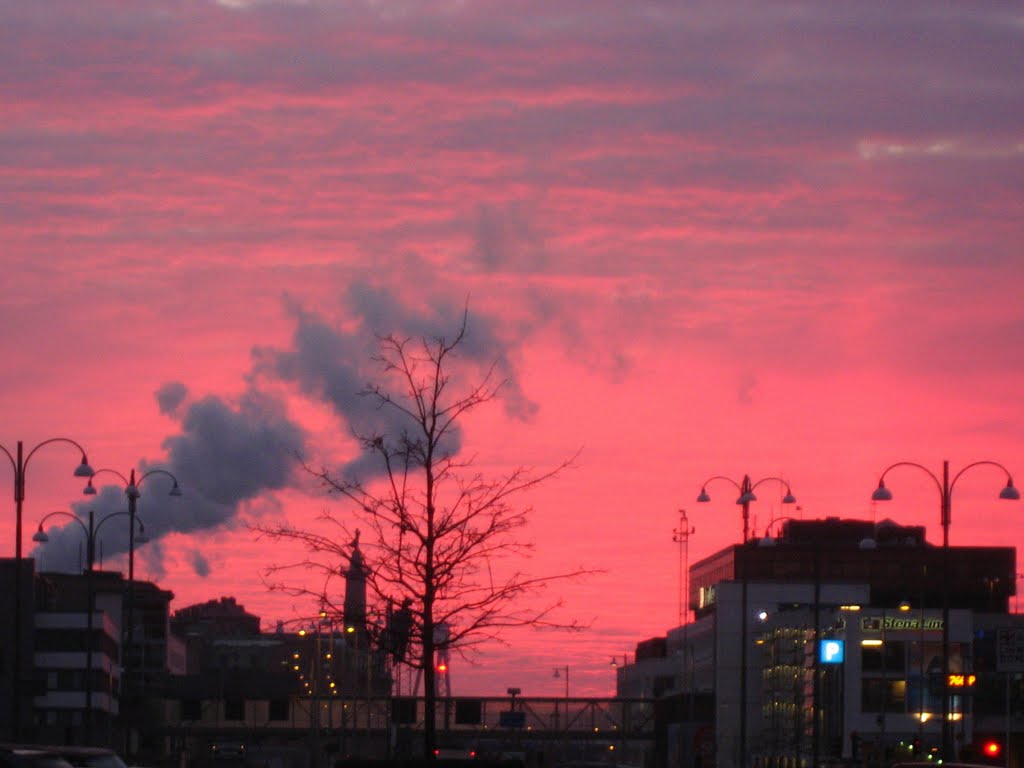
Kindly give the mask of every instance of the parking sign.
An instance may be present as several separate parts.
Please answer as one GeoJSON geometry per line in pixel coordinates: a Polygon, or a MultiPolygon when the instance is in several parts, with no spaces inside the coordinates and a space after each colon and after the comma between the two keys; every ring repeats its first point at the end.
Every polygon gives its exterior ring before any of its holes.
{"type": "Polygon", "coordinates": [[[819,641],[819,662],[826,664],[840,664],[844,662],[844,641],[835,639],[824,639],[819,641]]]}

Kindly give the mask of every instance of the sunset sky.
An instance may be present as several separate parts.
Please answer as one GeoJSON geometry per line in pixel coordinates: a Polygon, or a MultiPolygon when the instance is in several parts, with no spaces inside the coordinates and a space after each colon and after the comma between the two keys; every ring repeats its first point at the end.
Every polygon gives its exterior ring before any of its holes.
{"type": "MultiPolygon", "coordinates": [[[[901,468],[887,477],[895,501],[875,509],[869,498],[883,469],[899,460],[919,462],[935,473],[993,459],[1024,481],[1024,14],[1019,3],[611,0],[143,0],[0,0],[0,442],[11,451],[60,435],[84,445],[93,468],[169,468],[186,494],[171,501],[159,475],[146,481],[138,510],[155,542],[139,549],[138,574],[175,592],[173,608],[232,594],[269,627],[310,613],[314,606],[264,589],[261,568],[301,556],[253,537],[252,522],[308,523],[325,510],[352,517],[294,465],[294,454],[343,472],[359,459],[350,435],[380,416],[354,393],[373,377],[374,335],[452,332],[469,306],[469,363],[495,363],[508,381],[503,397],[465,424],[462,450],[490,475],[522,465],[544,470],[579,452],[573,467],[521,501],[532,509],[525,537],[537,547],[525,570],[540,575],[578,566],[601,572],[547,594],[566,601],[560,616],[590,625],[582,634],[515,631],[452,669],[455,694],[563,695],[552,668],[570,666],[572,695],[609,695],[615,688],[609,661],[677,624],[680,551],[671,534],[684,507],[693,526],[689,563],[741,539],[736,492],[722,481],[709,486],[711,504],[695,503],[704,479],[781,476],[790,483],[800,509],[782,508],[780,485],[762,485],[751,513],[759,536],[774,516],[844,516],[925,525],[938,543],[939,493],[925,472],[901,468]]],[[[984,465],[962,475],[953,492],[953,544],[1024,544],[1024,503],[995,501],[1006,474],[984,465]]],[[[54,443],[33,454],[27,470],[24,549],[42,516],[56,509],[87,511],[73,447],[54,443]]],[[[0,470],[0,537],[14,554],[13,471],[0,470]]],[[[76,563],[81,532],[70,529],[43,549],[42,566],[76,563]]],[[[123,564],[123,526],[110,525],[103,537],[106,568],[123,564]]],[[[100,512],[123,508],[121,488],[109,484],[91,505],[100,512]]]]}

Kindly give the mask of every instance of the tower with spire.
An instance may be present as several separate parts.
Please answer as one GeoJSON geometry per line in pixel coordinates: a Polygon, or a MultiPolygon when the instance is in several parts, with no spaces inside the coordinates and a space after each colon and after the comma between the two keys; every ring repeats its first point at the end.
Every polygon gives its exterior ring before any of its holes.
{"type": "Polygon", "coordinates": [[[352,550],[349,559],[349,565],[343,574],[345,578],[345,595],[343,613],[343,619],[346,638],[358,647],[366,648],[367,630],[367,579],[369,572],[359,546],[360,533],[358,528],[351,543],[352,550]]]}

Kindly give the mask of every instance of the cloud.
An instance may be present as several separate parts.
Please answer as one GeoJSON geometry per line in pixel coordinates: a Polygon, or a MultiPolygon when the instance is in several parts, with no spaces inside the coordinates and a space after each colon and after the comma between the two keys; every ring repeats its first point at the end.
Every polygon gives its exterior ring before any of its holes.
{"type": "MultiPolygon", "coordinates": [[[[263,384],[294,386],[305,399],[325,404],[352,434],[397,436],[410,426],[406,417],[394,409],[379,408],[373,398],[360,395],[370,382],[396,387],[396,395],[403,395],[402,382],[388,381],[374,361],[378,337],[391,333],[414,341],[452,335],[458,330],[465,307],[440,291],[425,290],[412,305],[393,290],[358,281],[350,286],[343,300],[349,317],[342,327],[287,297],[282,304],[295,327],[289,345],[283,348],[264,346],[252,349],[252,369],[246,378],[248,388],[233,401],[216,394],[190,400],[186,386],[177,380],[162,384],[154,395],[160,411],[178,421],[180,430],[164,439],[165,460],[141,462],[137,474],[138,489],[137,514],[148,537],[155,540],[173,532],[188,533],[234,525],[243,509],[258,515],[280,512],[272,493],[294,486],[298,457],[307,453],[308,435],[288,414],[283,400],[259,387],[263,384]],[[183,496],[169,496],[173,481],[175,477],[183,496]]],[[[517,387],[512,359],[514,347],[503,339],[498,323],[485,313],[471,312],[466,336],[454,365],[464,367],[466,377],[479,376],[493,364],[508,383],[501,393],[510,414],[527,419],[536,408],[517,387]]],[[[92,509],[103,556],[109,557],[129,550],[126,477],[118,484],[104,484],[115,473],[104,469],[93,478],[98,495],[72,504],[73,514],[84,522],[92,509]]],[[[40,552],[47,570],[76,570],[83,539],[82,525],[54,517],[47,528],[50,540],[40,552]]],[[[360,452],[344,461],[337,471],[346,476],[366,479],[381,471],[375,456],[360,452]]],[[[152,572],[164,572],[163,548],[150,545],[145,556],[152,572]]],[[[455,455],[461,448],[463,436],[459,429],[451,431],[444,448],[455,455]]],[[[208,576],[211,564],[189,556],[196,574],[208,576]]]]}
{"type": "Polygon", "coordinates": [[[189,555],[190,563],[195,573],[202,578],[208,577],[210,573],[210,566],[208,560],[200,550],[190,550],[189,555]]]}
{"type": "MultiPolygon", "coordinates": [[[[291,486],[298,456],[305,448],[305,433],[287,417],[282,403],[251,388],[233,403],[215,395],[201,398],[178,413],[180,432],[165,439],[166,460],[158,463],[142,462],[136,476],[140,497],[137,502],[137,515],[151,540],[176,532],[189,533],[233,524],[241,504],[291,486]],[[182,496],[170,496],[173,481],[166,473],[177,479],[182,496]]],[[[125,495],[126,477],[119,485],[101,484],[109,475],[99,470],[93,482],[98,494],[88,500],[72,503],[73,514],[83,522],[93,510],[98,554],[109,556],[129,551],[128,501],[125,495]]],[[[75,570],[79,564],[78,551],[87,537],[83,526],[58,515],[49,521],[49,540],[38,552],[47,570],[75,570]]],[[[148,555],[152,570],[162,571],[162,550],[153,548],[148,555]]],[[[181,392],[175,384],[162,386],[156,397],[163,406],[168,391],[181,392]]]]}
{"type": "Polygon", "coordinates": [[[156,393],[156,398],[159,406],[160,412],[166,415],[174,415],[178,408],[184,401],[187,395],[187,389],[183,383],[179,382],[167,382],[160,387],[156,393]]]}
{"type": "MultiPolygon", "coordinates": [[[[389,334],[410,339],[414,347],[421,339],[451,338],[458,330],[465,307],[426,289],[413,306],[394,291],[364,282],[353,283],[345,295],[345,308],[351,313],[345,331],[291,299],[284,304],[295,325],[289,348],[258,347],[253,352],[255,372],[295,385],[305,397],[327,404],[340,421],[356,436],[397,436],[410,426],[408,418],[393,408],[379,408],[375,399],[362,394],[370,383],[394,388],[396,398],[404,395],[403,382],[386,378],[373,358],[379,353],[378,339],[389,334]]],[[[511,347],[486,313],[470,310],[467,333],[458,351],[464,365],[469,364],[466,377],[480,376],[493,363],[498,376],[506,382],[501,394],[509,414],[527,420],[536,409],[517,385],[511,347]]],[[[350,458],[339,471],[346,476],[364,477],[380,470],[373,456],[361,454],[350,458]]],[[[457,429],[450,434],[446,449],[457,454],[463,437],[457,429]]]]}
{"type": "Polygon", "coordinates": [[[748,406],[753,404],[754,400],[754,396],[758,383],[757,377],[753,372],[748,370],[740,374],[737,389],[737,400],[739,404],[748,406]]]}
{"type": "Polygon", "coordinates": [[[508,270],[524,273],[543,272],[548,268],[548,259],[541,234],[536,231],[534,218],[518,204],[511,204],[500,208],[494,204],[480,203],[477,210],[474,232],[474,254],[488,271],[500,272],[508,270]]]}
{"type": "MultiPolygon", "coordinates": [[[[537,408],[516,374],[529,344],[554,339],[581,371],[625,375],[633,354],[692,355],[695,361],[744,360],[730,391],[742,402],[765,400],[777,375],[846,376],[878,364],[934,386],[965,374],[994,377],[1024,331],[1012,299],[1021,232],[1019,213],[1024,93],[1019,84],[1020,13],[1006,4],[858,3],[639,0],[351,2],[120,3],[58,1],[59,14],[46,3],[0,3],[0,104],[0,220],[11,269],[0,324],[20,328],[16,383],[30,395],[56,358],[71,366],[116,353],[80,321],[88,307],[96,328],[131,330],[136,352],[152,343],[154,322],[175,320],[166,340],[173,360],[205,344],[204,371],[249,329],[268,292],[302,291],[287,307],[292,336],[255,349],[252,374],[326,404],[342,426],[360,432],[393,431],[398,422],[355,394],[372,378],[373,334],[448,334],[469,300],[468,365],[498,365],[507,413],[528,420],[537,408]]],[[[163,458],[142,463],[175,472],[187,496],[169,501],[159,474],[147,479],[138,511],[153,530],[193,530],[231,524],[240,511],[291,483],[287,447],[310,450],[306,437],[277,400],[254,389],[237,400],[216,394],[197,398],[187,370],[171,371],[156,393],[159,410],[179,424],[163,458]]],[[[105,513],[125,508],[118,488],[95,499],[105,513]]],[[[106,553],[125,548],[114,536],[116,520],[103,528],[106,553]]],[[[71,531],[63,559],[75,563],[80,542],[71,531]]],[[[370,471],[350,455],[345,471],[370,471]]]]}

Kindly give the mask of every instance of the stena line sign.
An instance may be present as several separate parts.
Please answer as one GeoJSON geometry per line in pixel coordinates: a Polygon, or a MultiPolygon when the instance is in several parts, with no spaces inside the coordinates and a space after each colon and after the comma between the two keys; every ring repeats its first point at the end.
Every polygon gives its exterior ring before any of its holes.
{"type": "Polygon", "coordinates": [[[861,618],[861,630],[865,632],[898,631],[943,631],[943,619],[936,617],[904,616],[887,616],[867,616],[861,618]]]}

